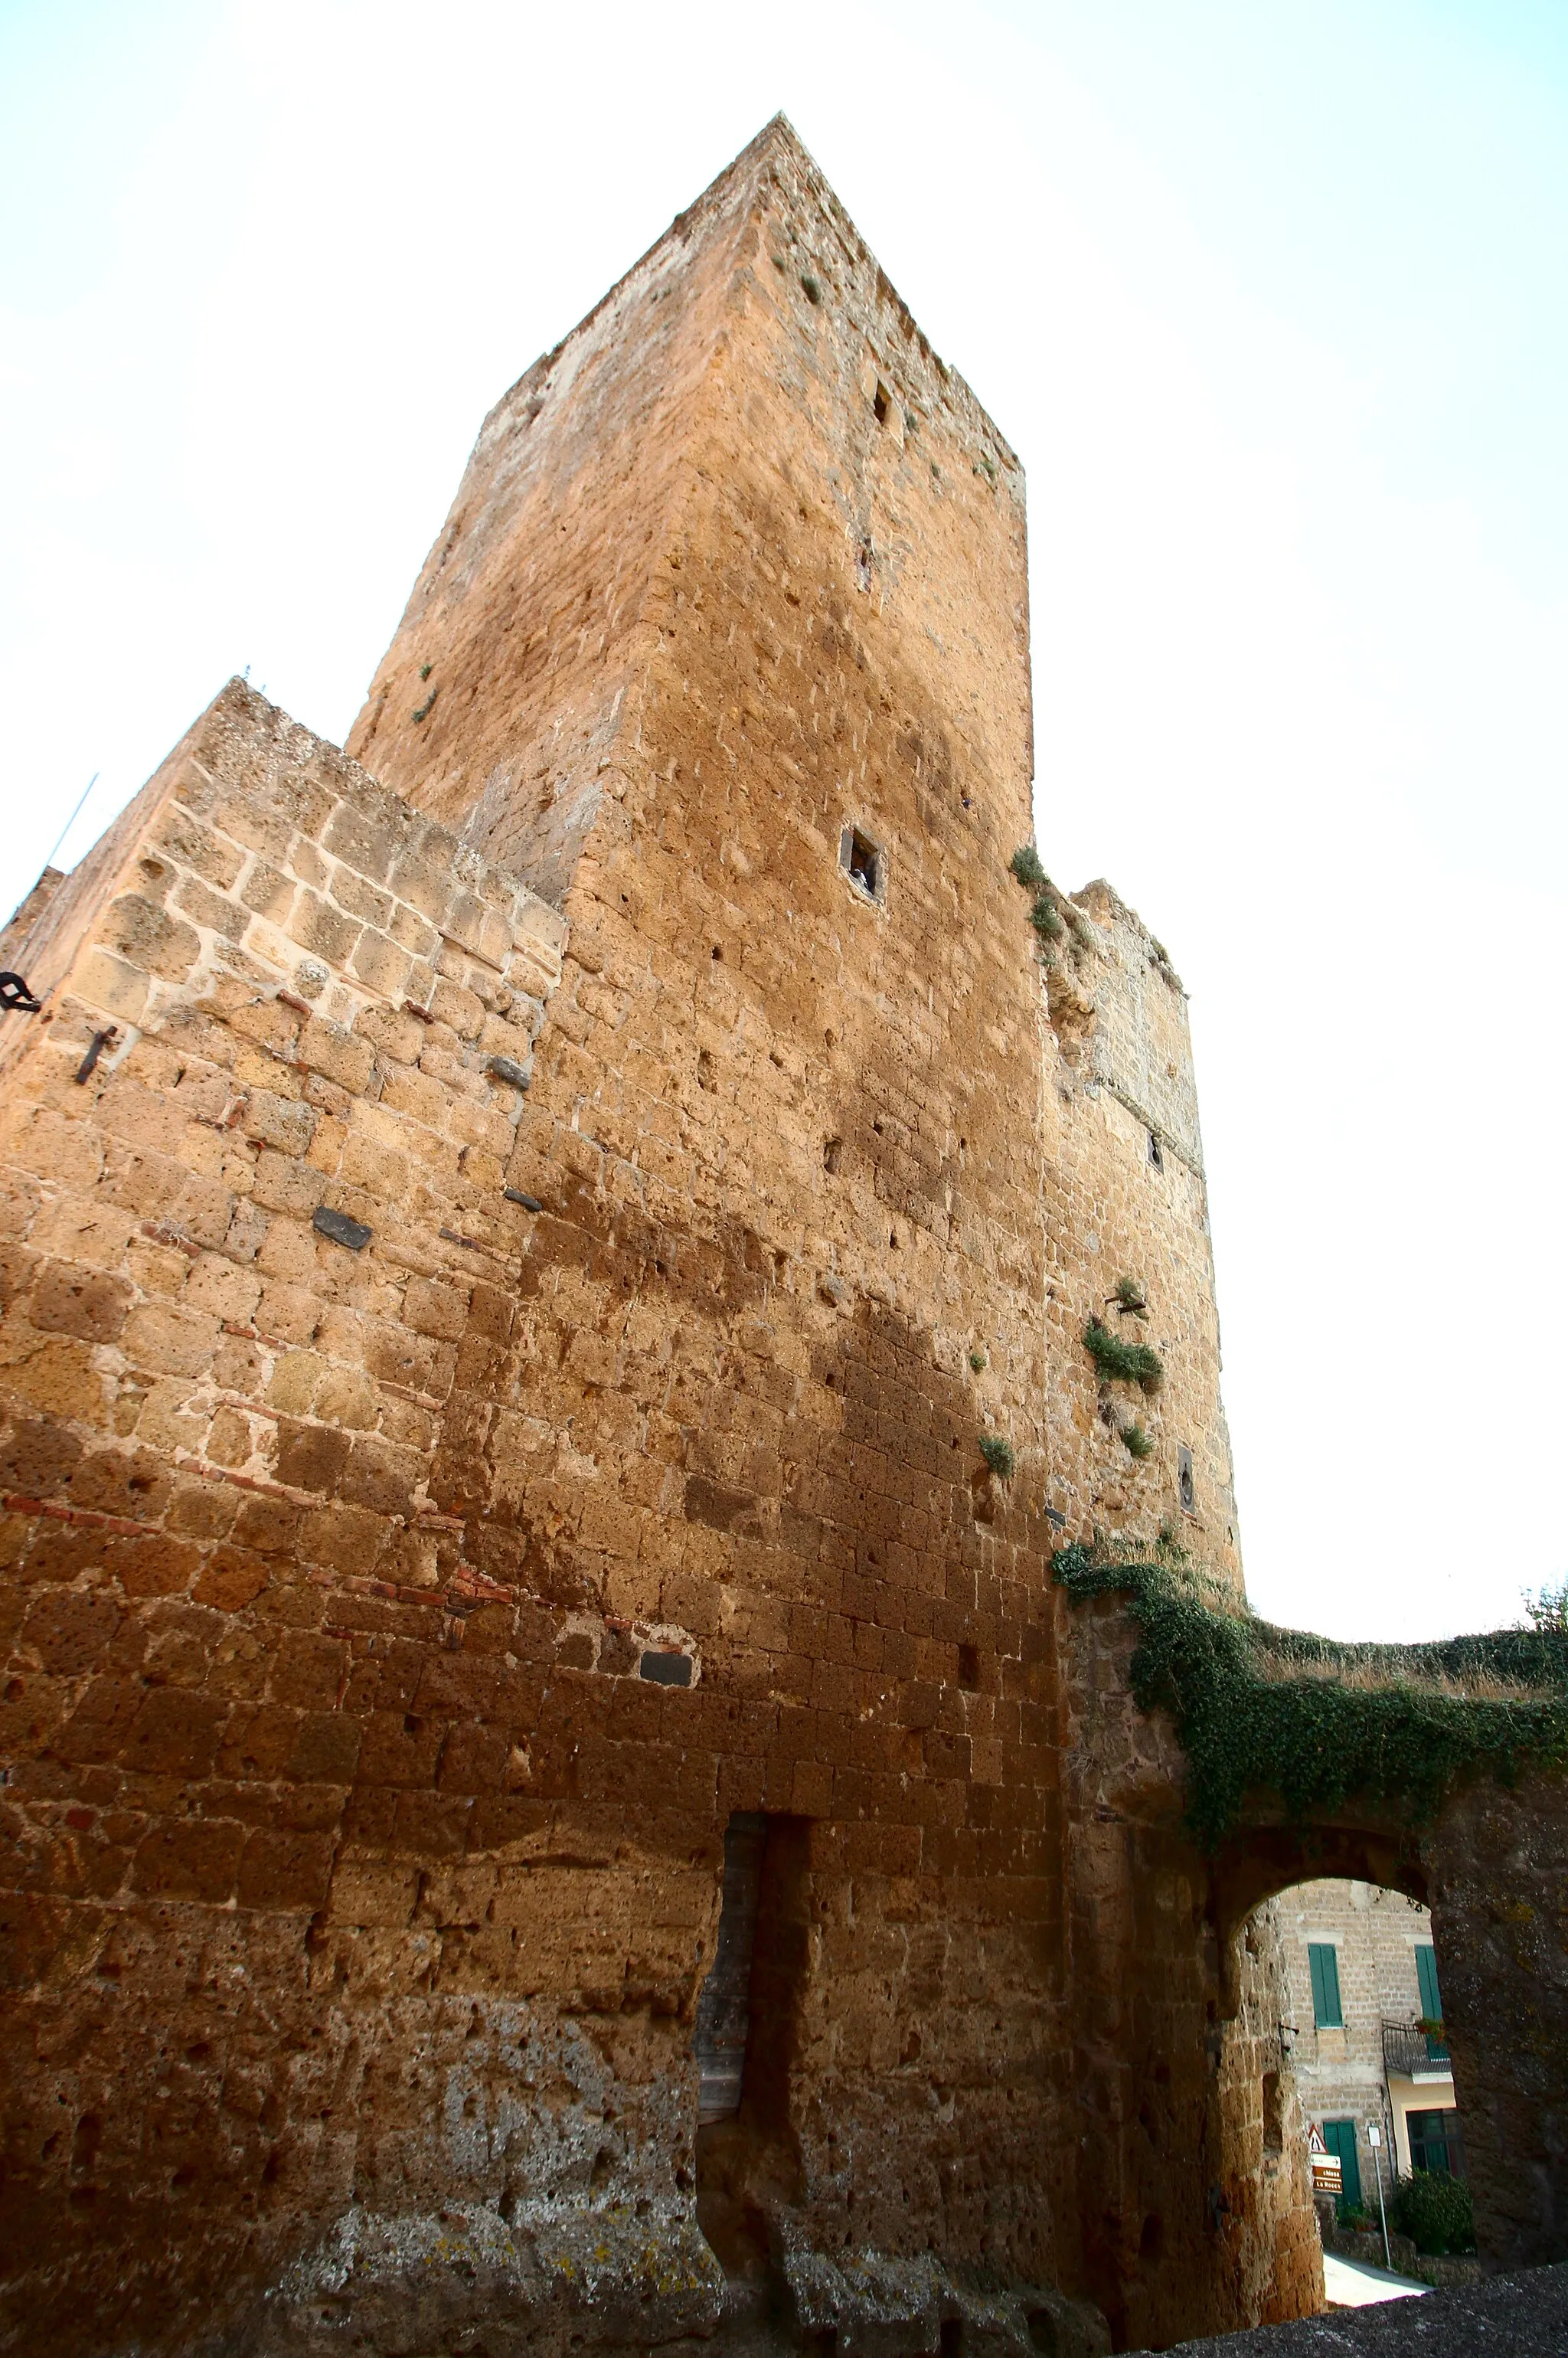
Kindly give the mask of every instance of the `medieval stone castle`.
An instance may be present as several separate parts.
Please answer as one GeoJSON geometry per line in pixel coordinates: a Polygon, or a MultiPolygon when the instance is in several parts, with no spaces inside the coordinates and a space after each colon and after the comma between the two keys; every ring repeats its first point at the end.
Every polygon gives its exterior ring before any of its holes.
{"type": "Polygon", "coordinates": [[[3,1019],[5,1787],[5,2347],[49,2353],[691,2348],[748,2319],[814,2350],[1085,2353],[1315,2309],[1322,2288],[1267,1917],[1241,1930],[1284,1866],[1219,1887],[1181,1829],[1180,1758],[1128,1699],[1125,1635],[1109,1607],[1074,1619],[1045,1568],[1062,1535],[1175,1526],[1210,1573],[1240,1587],[1201,1148],[1184,996],[1165,951],[1104,883],[1033,906],[1009,863],[1031,838],[1032,737],[1023,481],[1015,454],[913,319],[782,119],[494,408],[344,752],[232,681],[75,873],[44,880],[5,939],[44,1009],[3,1019]],[[1159,1351],[1155,1394],[1104,1381],[1082,1338],[1093,1316],[1159,1351]]]}

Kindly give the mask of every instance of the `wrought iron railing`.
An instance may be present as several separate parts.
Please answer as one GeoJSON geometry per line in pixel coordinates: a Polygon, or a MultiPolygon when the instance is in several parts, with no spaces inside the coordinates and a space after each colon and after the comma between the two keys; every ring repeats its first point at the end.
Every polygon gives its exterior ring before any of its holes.
{"type": "Polygon", "coordinates": [[[1386,2071],[1407,2076],[1451,2071],[1451,2058],[1439,2024],[1430,2030],[1421,2022],[1394,2022],[1384,2019],[1382,2026],[1383,2056],[1386,2071]]]}

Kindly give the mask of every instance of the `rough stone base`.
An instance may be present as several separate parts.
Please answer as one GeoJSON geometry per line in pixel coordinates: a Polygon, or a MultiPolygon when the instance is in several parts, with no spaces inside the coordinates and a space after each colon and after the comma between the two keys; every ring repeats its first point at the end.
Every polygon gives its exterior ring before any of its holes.
{"type": "Polygon", "coordinates": [[[419,2358],[432,2351],[481,2358],[545,2357],[579,2348],[706,2352],[719,2358],[780,2358],[801,2350],[848,2358],[1108,2358],[1113,2337],[1093,2304],[979,2270],[949,2269],[926,2255],[903,2261],[869,2253],[836,2262],[808,2250],[790,2254],[764,2284],[730,2282],[684,2205],[538,2203],[508,2219],[493,2208],[469,2203],[387,2216],[355,2208],[265,2296],[245,2325],[208,2343],[209,2358],[296,2358],[330,2345],[383,2358],[419,2358]]]}
{"type": "Polygon", "coordinates": [[[294,2266],[243,2330],[213,2347],[268,2358],[319,2349],[329,2336],[334,2346],[398,2358],[432,2351],[484,2353],[486,2358],[564,2351],[591,2335],[596,2347],[654,2348],[692,2336],[711,2336],[721,2317],[725,2279],[685,2206],[537,2204],[508,2221],[497,2211],[472,2203],[392,2216],[351,2211],[312,2254],[294,2266]]]}
{"type": "Polygon", "coordinates": [[[1051,2358],[1108,2358],[1112,2338],[1104,2318],[1095,2307],[1046,2288],[985,2279],[982,2273],[946,2269],[929,2258],[898,2261],[866,2254],[838,2264],[812,2252],[787,2256],[784,2268],[795,2320],[806,2349],[830,2347],[838,2358],[931,2358],[956,2349],[968,2358],[1021,2358],[1033,2352],[1051,2353],[1051,2358]]]}

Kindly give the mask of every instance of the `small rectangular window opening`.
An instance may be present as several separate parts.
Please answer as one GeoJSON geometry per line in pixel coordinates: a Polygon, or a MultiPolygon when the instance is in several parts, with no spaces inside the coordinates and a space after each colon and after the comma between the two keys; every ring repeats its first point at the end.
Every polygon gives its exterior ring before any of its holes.
{"type": "Polygon", "coordinates": [[[888,388],[879,380],[876,385],[873,399],[873,409],[877,423],[881,426],[887,423],[891,411],[891,397],[888,388]]]}
{"type": "Polygon", "coordinates": [[[873,900],[882,900],[885,878],[882,853],[859,828],[851,827],[845,829],[841,840],[841,863],[850,881],[873,900]]]}
{"type": "Polygon", "coordinates": [[[1184,1511],[1189,1514],[1195,1513],[1195,1491],[1193,1457],[1189,1446],[1178,1444],[1177,1452],[1177,1472],[1180,1500],[1184,1511]]]}
{"type": "Polygon", "coordinates": [[[1446,2109],[1422,2112],[1410,2111],[1406,2115],[1412,2169],[1433,2175],[1464,2179],[1467,2174],[1458,2111],[1446,2109]]]}

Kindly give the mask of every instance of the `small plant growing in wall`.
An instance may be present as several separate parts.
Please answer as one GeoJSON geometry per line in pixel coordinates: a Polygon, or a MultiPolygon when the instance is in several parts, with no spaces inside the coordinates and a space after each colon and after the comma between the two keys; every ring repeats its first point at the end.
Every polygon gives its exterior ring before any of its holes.
{"type": "Polygon", "coordinates": [[[1138,1461],[1146,1460],[1153,1454],[1155,1444],[1140,1421],[1134,1420],[1120,1428],[1120,1438],[1131,1456],[1138,1461]]]}
{"type": "Polygon", "coordinates": [[[971,1371],[977,1374],[984,1370],[988,1363],[988,1356],[983,1347],[977,1346],[972,1347],[968,1355],[968,1361],[971,1371]]]}
{"type": "Polygon", "coordinates": [[[1047,894],[1042,892],[1033,904],[1030,914],[1030,922],[1044,942],[1054,942],[1061,939],[1065,930],[1061,917],[1054,903],[1047,894]]]}
{"type": "Polygon", "coordinates": [[[1015,1469],[1014,1452],[1009,1441],[1000,1435],[981,1435],[979,1445],[981,1455],[992,1473],[1002,1481],[1010,1480],[1015,1469]]]}
{"type": "Polygon", "coordinates": [[[1145,1290],[1140,1282],[1129,1276],[1123,1275],[1118,1278],[1113,1293],[1108,1299],[1108,1303],[1114,1302],[1121,1314],[1142,1317],[1147,1315],[1148,1306],[1145,1290]]]}
{"type": "Polygon", "coordinates": [[[1023,844],[1016,849],[1010,862],[1010,871],[1017,882],[1027,889],[1041,891],[1047,885],[1048,879],[1036,849],[1033,844],[1023,844]]]}
{"type": "Polygon", "coordinates": [[[1084,1330],[1083,1342],[1106,1380],[1136,1383],[1150,1396],[1158,1390],[1163,1379],[1163,1365],[1157,1352],[1146,1344],[1130,1342],[1110,1331],[1098,1318],[1091,1318],[1084,1330]]]}

